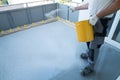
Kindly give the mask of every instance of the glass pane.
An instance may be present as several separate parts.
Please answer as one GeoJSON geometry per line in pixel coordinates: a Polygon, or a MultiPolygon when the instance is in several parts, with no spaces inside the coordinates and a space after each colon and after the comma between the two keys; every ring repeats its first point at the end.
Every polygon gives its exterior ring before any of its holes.
{"type": "Polygon", "coordinates": [[[120,19],[116,29],[114,34],[112,38],[114,40],[120,43],[120,19]]]}

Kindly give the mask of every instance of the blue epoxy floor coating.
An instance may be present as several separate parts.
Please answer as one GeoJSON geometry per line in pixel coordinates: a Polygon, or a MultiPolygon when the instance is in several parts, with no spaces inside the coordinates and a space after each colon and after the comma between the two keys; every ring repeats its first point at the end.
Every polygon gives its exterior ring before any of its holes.
{"type": "Polygon", "coordinates": [[[0,80],[48,80],[52,78],[63,71],[70,68],[73,65],[77,63],[76,55],[78,43],[76,33],[74,28],[68,27],[69,26],[59,21],[55,21],[57,22],[54,22],[36,27],[22,31],[18,32],[2,37],[0,37],[0,80]]]}

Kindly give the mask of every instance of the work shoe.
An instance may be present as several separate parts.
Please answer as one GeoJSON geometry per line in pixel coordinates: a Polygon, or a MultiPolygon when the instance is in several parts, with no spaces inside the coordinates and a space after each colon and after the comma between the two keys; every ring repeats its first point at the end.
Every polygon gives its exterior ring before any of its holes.
{"type": "Polygon", "coordinates": [[[94,71],[93,67],[94,68],[93,64],[90,64],[88,65],[80,72],[82,76],[85,76],[89,75],[94,72],[94,71]]]}
{"type": "Polygon", "coordinates": [[[88,54],[87,53],[83,53],[79,56],[83,59],[88,59],[88,54]]]}

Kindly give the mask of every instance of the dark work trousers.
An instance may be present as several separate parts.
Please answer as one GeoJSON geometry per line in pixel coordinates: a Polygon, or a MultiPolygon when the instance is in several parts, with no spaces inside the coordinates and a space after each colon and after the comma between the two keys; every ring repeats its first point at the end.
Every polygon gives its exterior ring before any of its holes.
{"type": "MultiPolygon", "coordinates": [[[[90,60],[88,61],[93,63],[94,61],[94,55],[95,53],[96,55],[95,50],[100,48],[104,41],[104,39],[106,35],[106,29],[108,28],[108,24],[107,26],[109,20],[111,19],[109,18],[102,18],[104,19],[100,19],[93,28],[94,28],[94,40],[90,42],[87,42],[87,45],[89,50],[88,55],[89,59],[90,60]]],[[[98,54],[98,53],[97,52],[97,54],[98,54]]]]}

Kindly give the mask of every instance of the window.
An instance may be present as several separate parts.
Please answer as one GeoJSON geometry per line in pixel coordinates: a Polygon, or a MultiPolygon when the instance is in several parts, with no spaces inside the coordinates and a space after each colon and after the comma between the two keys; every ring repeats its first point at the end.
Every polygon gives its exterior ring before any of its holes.
{"type": "Polygon", "coordinates": [[[118,11],[117,12],[115,18],[112,24],[112,26],[110,30],[110,32],[108,36],[108,37],[105,38],[105,42],[106,42],[112,45],[113,46],[114,46],[120,49],[120,10],[118,11]]]}
{"type": "Polygon", "coordinates": [[[114,33],[112,39],[120,43],[120,19],[118,23],[118,24],[114,33]]]}

